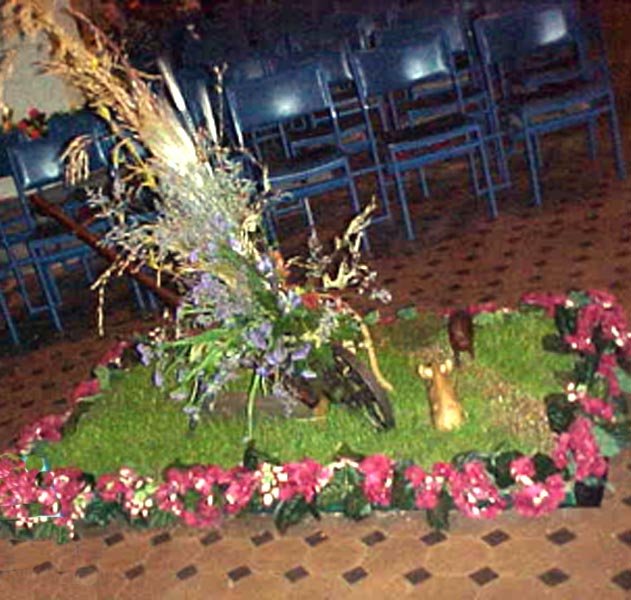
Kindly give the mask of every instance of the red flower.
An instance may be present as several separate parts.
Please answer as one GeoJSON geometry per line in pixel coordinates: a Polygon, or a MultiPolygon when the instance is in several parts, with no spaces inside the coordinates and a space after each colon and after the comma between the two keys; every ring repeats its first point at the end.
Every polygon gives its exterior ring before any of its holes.
{"type": "Polygon", "coordinates": [[[41,132],[37,129],[32,129],[33,130],[30,130],[28,136],[29,134],[30,139],[35,140],[41,138],[41,132]]]}
{"type": "Polygon", "coordinates": [[[609,395],[615,397],[621,394],[621,390],[615,370],[618,366],[618,362],[614,353],[603,353],[601,356],[598,368],[596,372],[607,380],[609,389],[608,388],[609,395]]]}
{"type": "Polygon", "coordinates": [[[566,495],[565,488],[565,483],[562,477],[557,473],[546,478],[545,482],[538,482],[524,487],[513,493],[513,502],[515,511],[523,516],[530,517],[537,517],[553,511],[564,501],[566,495]]]}
{"type": "Polygon", "coordinates": [[[300,462],[289,463],[283,466],[283,474],[279,476],[280,489],[279,490],[279,498],[281,501],[290,499],[300,494],[308,503],[312,502],[315,497],[330,478],[331,474],[330,470],[325,468],[313,460],[307,458],[300,462]]]}
{"type": "Polygon", "coordinates": [[[467,308],[467,312],[472,316],[482,313],[494,312],[498,310],[498,305],[494,302],[488,302],[479,304],[472,305],[467,308]]]}
{"type": "Polygon", "coordinates": [[[449,479],[449,485],[454,504],[464,514],[472,518],[493,518],[506,507],[506,503],[486,472],[483,463],[476,461],[464,464],[460,472],[454,472],[449,479]]]}
{"type": "Polygon", "coordinates": [[[23,132],[27,130],[29,126],[27,122],[24,120],[20,120],[17,124],[17,128],[21,131],[23,132]]]}
{"type": "Polygon", "coordinates": [[[30,119],[36,119],[39,117],[44,115],[44,113],[40,112],[37,108],[32,108],[28,110],[27,115],[30,119]]]}
{"type": "Polygon", "coordinates": [[[119,362],[125,349],[130,347],[130,343],[126,341],[120,341],[103,355],[98,362],[98,366],[107,366],[111,364],[115,364],[119,362]]]}
{"type": "Polygon", "coordinates": [[[562,294],[531,292],[533,293],[526,293],[521,297],[520,302],[524,304],[538,306],[542,307],[546,311],[548,315],[553,316],[555,311],[556,306],[564,304],[568,297],[562,294]]]}
{"type": "Polygon", "coordinates": [[[260,478],[257,472],[251,471],[241,466],[233,468],[226,473],[223,484],[227,484],[224,494],[225,504],[225,511],[229,514],[237,514],[247,506],[251,499],[254,492],[259,484],[260,478]]]}
{"type": "Polygon", "coordinates": [[[536,470],[532,458],[528,456],[522,456],[511,461],[510,468],[510,474],[517,482],[524,478],[532,479],[536,475],[536,470]]]}
{"type": "Polygon", "coordinates": [[[75,402],[83,398],[87,398],[96,395],[100,393],[100,385],[98,379],[89,379],[91,380],[86,380],[80,383],[74,388],[69,397],[70,402],[75,402]]]}
{"type": "Polygon", "coordinates": [[[366,498],[373,504],[388,506],[390,502],[391,491],[393,478],[393,470],[394,462],[386,456],[380,454],[363,459],[359,465],[358,469],[364,476],[362,487],[366,498]]]}
{"type": "Polygon", "coordinates": [[[306,308],[310,310],[314,310],[318,309],[320,296],[314,292],[309,292],[301,295],[301,299],[302,303],[306,308]]]}

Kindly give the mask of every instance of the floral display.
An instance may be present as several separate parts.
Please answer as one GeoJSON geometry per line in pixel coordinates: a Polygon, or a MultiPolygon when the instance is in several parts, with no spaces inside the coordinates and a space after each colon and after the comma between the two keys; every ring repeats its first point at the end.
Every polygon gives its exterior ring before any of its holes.
{"type": "MultiPolygon", "coordinates": [[[[556,437],[551,455],[528,456],[515,451],[486,455],[474,452],[455,457],[450,463],[435,463],[430,470],[382,455],[361,456],[343,447],[331,464],[322,464],[310,459],[282,464],[260,454],[252,442],[247,446],[243,463],[227,470],[210,464],[168,468],[161,483],[123,466],[117,472],[94,478],[69,467],[43,473],[42,479],[25,467],[25,458],[37,449],[37,442],[58,440],[73,409],[60,416],[46,417],[25,428],[0,460],[0,522],[10,527],[14,535],[56,536],[62,541],[73,536],[77,521],[103,524],[120,514],[132,524],[160,526],[179,520],[193,527],[215,527],[223,518],[248,510],[272,512],[281,531],[307,514],[318,516],[321,512],[338,511],[358,520],[379,509],[425,509],[433,526],[446,526],[448,512],[453,509],[470,518],[490,519],[511,508],[524,517],[540,517],[562,506],[576,505],[580,486],[602,486],[606,480],[608,458],[616,455],[629,440],[629,414],[621,394],[631,393],[631,378],[621,367],[631,350],[626,320],[614,298],[598,291],[555,296],[525,294],[523,307],[536,306],[556,317],[558,329],[569,350],[576,355],[575,372],[560,401],[548,404],[548,419],[556,437]],[[603,357],[615,356],[615,364],[607,357],[608,374],[601,372],[598,367],[603,357]],[[584,336],[597,340],[596,344],[586,343],[584,336]],[[586,328],[583,319],[587,319],[592,329],[586,328]]],[[[71,395],[76,405],[100,390],[96,379],[81,383],[71,395]]],[[[118,344],[99,361],[99,367],[117,368],[127,344],[118,344]]]]}
{"type": "Polygon", "coordinates": [[[5,106],[2,111],[2,133],[6,134],[15,131],[17,131],[27,138],[33,140],[38,139],[47,134],[47,117],[46,113],[42,112],[35,108],[29,109],[25,117],[16,122],[13,121],[13,111],[5,106]]]}

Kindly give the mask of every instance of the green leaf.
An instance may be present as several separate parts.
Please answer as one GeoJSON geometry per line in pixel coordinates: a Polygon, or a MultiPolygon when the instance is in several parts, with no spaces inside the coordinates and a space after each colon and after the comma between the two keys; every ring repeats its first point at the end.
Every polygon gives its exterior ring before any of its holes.
{"type": "Polygon", "coordinates": [[[344,502],[344,507],[343,511],[346,516],[355,520],[360,520],[370,515],[372,511],[372,507],[371,504],[365,496],[360,486],[355,486],[350,492],[345,495],[344,502]]]}
{"type": "Polygon", "coordinates": [[[602,455],[606,457],[613,457],[620,453],[625,444],[615,435],[611,432],[598,425],[593,426],[593,432],[600,449],[602,455]]]}
{"type": "Polygon", "coordinates": [[[289,500],[279,502],[274,512],[274,522],[277,528],[280,533],[285,533],[290,526],[300,522],[308,512],[313,514],[313,508],[306,501],[303,496],[295,496],[289,500]]]}
{"type": "Polygon", "coordinates": [[[147,520],[147,526],[153,528],[162,528],[167,527],[177,522],[178,518],[172,513],[167,511],[157,510],[151,511],[147,520]]]}
{"type": "Polygon", "coordinates": [[[560,433],[566,431],[575,418],[577,410],[576,404],[569,402],[565,394],[549,394],[545,399],[545,401],[550,429],[556,433],[560,433]]]}
{"type": "Polygon", "coordinates": [[[111,372],[109,368],[105,366],[100,365],[94,368],[94,375],[99,382],[100,389],[104,391],[110,389],[111,379],[111,372]]]}
{"type": "Polygon", "coordinates": [[[496,485],[500,488],[505,488],[510,486],[515,482],[510,472],[510,465],[513,460],[523,455],[522,453],[514,450],[510,450],[501,453],[493,457],[490,462],[490,470],[495,479],[496,485]]]}
{"type": "Polygon", "coordinates": [[[439,531],[449,529],[449,512],[452,506],[452,502],[451,498],[447,493],[443,491],[440,496],[438,505],[433,509],[429,509],[426,511],[426,515],[428,523],[432,528],[439,531]]]}
{"type": "Polygon", "coordinates": [[[336,461],[345,458],[352,460],[356,462],[361,462],[365,457],[365,455],[356,452],[352,450],[346,442],[341,442],[337,447],[335,453],[333,457],[333,461],[336,461]]]}
{"type": "Polygon", "coordinates": [[[375,325],[379,322],[380,318],[380,314],[378,310],[373,310],[364,316],[363,320],[366,325],[370,326],[375,325]]]}
{"type": "Polygon", "coordinates": [[[281,462],[276,458],[263,451],[256,448],[254,440],[250,440],[247,444],[244,453],[243,462],[243,466],[250,471],[256,471],[259,465],[264,462],[276,465],[281,462]]]}
{"type": "Polygon", "coordinates": [[[396,316],[400,319],[405,320],[414,320],[419,316],[416,307],[413,306],[409,307],[405,307],[400,309],[396,312],[396,316]]]}
{"type": "Polygon", "coordinates": [[[391,507],[395,508],[408,510],[413,508],[414,504],[414,494],[410,488],[406,484],[404,474],[407,467],[412,464],[410,460],[405,462],[398,464],[394,471],[391,493],[391,507]]]}
{"type": "Polygon", "coordinates": [[[544,481],[549,476],[559,472],[550,456],[542,453],[536,453],[533,457],[533,461],[536,473],[535,478],[536,481],[544,481]]]}
{"type": "Polygon", "coordinates": [[[614,371],[621,389],[623,393],[631,394],[631,375],[621,368],[617,366],[614,371]]]}
{"type": "Polygon", "coordinates": [[[84,521],[89,524],[97,525],[103,527],[123,514],[121,507],[118,502],[104,502],[101,498],[97,496],[90,503],[87,507],[85,513],[84,521]]]}

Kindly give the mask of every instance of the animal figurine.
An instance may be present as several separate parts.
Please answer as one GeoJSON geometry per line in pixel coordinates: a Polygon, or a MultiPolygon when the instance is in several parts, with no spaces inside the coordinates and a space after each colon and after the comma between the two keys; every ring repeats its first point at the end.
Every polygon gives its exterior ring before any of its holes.
{"type": "Polygon", "coordinates": [[[427,386],[433,424],[437,430],[446,432],[455,430],[463,424],[465,418],[463,408],[456,396],[453,385],[448,376],[453,369],[453,362],[449,359],[442,364],[425,366],[421,364],[418,368],[418,372],[421,378],[425,380],[427,386]]]}
{"type": "Polygon", "coordinates": [[[454,354],[455,366],[460,367],[460,352],[468,352],[473,360],[475,358],[474,343],[474,331],[472,317],[466,310],[458,310],[449,317],[448,324],[448,334],[450,345],[454,354]]]}

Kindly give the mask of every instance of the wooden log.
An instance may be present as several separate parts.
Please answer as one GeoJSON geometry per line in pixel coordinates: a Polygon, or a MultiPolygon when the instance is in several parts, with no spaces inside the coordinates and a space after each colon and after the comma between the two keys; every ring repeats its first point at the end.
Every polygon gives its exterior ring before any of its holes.
{"type": "MultiPolygon", "coordinates": [[[[119,256],[114,249],[102,245],[99,237],[64,213],[60,208],[50,203],[36,193],[29,198],[32,203],[38,210],[56,220],[62,227],[95,250],[100,255],[109,261],[114,262],[119,256]]],[[[178,295],[166,288],[159,286],[154,278],[139,270],[135,271],[132,264],[123,270],[128,275],[153,292],[166,304],[174,309],[178,306],[180,299],[178,295]]]]}

